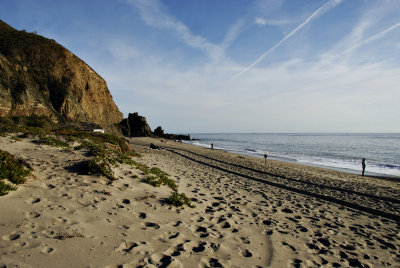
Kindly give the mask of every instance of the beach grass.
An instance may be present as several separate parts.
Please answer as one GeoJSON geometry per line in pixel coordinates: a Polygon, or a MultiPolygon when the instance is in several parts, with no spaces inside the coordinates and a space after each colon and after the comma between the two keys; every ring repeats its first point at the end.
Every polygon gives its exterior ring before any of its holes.
{"type": "Polygon", "coordinates": [[[5,151],[0,150],[0,195],[6,195],[9,191],[16,190],[18,184],[22,184],[26,182],[26,177],[30,175],[31,171],[29,168],[27,168],[23,161],[16,158],[11,154],[5,151]],[[11,184],[4,182],[4,180],[8,180],[11,184]]]}
{"type": "Polygon", "coordinates": [[[191,202],[191,200],[183,193],[173,192],[169,198],[167,200],[168,203],[175,206],[179,207],[185,205],[186,205],[192,208],[195,207],[191,202]]]}
{"type": "Polygon", "coordinates": [[[70,145],[66,142],[59,139],[55,137],[49,136],[41,136],[39,139],[38,143],[43,144],[49,145],[49,146],[65,148],[70,148],[70,145]]]}
{"type": "Polygon", "coordinates": [[[82,237],[84,237],[84,235],[77,230],[73,229],[72,231],[63,231],[56,233],[56,237],[55,235],[54,239],[63,240],[71,238],[82,237]]]}
{"type": "Polygon", "coordinates": [[[17,186],[6,183],[1,180],[0,181],[0,196],[2,196],[7,194],[11,191],[15,191],[17,188],[17,186]]]}

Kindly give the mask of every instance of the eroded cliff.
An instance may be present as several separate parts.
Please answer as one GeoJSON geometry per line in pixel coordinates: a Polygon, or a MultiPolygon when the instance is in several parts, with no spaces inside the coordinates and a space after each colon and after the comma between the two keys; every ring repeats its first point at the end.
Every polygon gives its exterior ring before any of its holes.
{"type": "Polygon", "coordinates": [[[36,34],[16,30],[0,20],[0,116],[11,115],[47,115],[55,121],[80,122],[94,123],[106,128],[120,122],[123,116],[115,104],[103,78],[84,62],[56,42],[36,34]]]}

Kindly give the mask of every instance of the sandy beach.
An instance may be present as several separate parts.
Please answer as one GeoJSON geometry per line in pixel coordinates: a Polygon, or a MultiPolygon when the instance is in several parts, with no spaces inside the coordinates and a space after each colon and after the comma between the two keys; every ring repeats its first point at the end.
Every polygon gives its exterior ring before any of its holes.
{"type": "Polygon", "coordinates": [[[400,181],[360,176],[341,172],[269,160],[261,159],[202,148],[175,142],[148,138],[130,138],[131,147],[143,156],[134,160],[150,167],[157,167],[169,174],[179,187],[179,191],[191,198],[195,208],[171,206],[165,202],[172,190],[166,186],[154,187],[142,181],[148,175],[128,165],[119,165],[114,171],[119,180],[113,181],[101,176],[80,174],[79,163],[88,158],[83,150],[68,150],[37,144],[28,138],[17,140],[7,137],[0,137],[1,149],[25,160],[34,169],[27,183],[19,186],[18,190],[0,198],[0,267],[319,267],[367,267],[400,266],[400,181]],[[159,150],[149,149],[150,142],[164,148],[159,150]]]}

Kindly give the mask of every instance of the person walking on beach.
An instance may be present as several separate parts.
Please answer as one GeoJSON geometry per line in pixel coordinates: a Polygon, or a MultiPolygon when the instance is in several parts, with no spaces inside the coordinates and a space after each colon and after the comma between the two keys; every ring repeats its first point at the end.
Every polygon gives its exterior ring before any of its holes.
{"type": "Polygon", "coordinates": [[[215,148],[214,147],[214,144],[212,142],[211,144],[211,149],[215,148]]]}
{"type": "Polygon", "coordinates": [[[365,158],[363,158],[362,161],[362,176],[364,176],[365,169],[366,167],[365,158]]]}

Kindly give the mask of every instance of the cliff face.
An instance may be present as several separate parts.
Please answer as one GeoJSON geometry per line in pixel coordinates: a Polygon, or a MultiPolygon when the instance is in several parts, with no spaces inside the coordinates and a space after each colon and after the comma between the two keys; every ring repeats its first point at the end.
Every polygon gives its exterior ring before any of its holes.
{"type": "Polygon", "coordinates": [[[85,63],[66,49],[54,41],[35,34],[16,30],[0,20],[0,116],[9,115],[47,115],[55,121],[66,121],[94,123],[106,128],[121,121],[123,116],[115,104],[104,80],[92,69],[85,63]]]}

